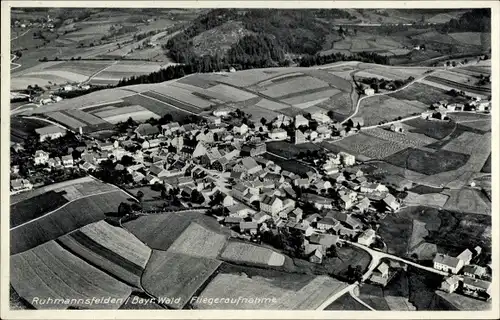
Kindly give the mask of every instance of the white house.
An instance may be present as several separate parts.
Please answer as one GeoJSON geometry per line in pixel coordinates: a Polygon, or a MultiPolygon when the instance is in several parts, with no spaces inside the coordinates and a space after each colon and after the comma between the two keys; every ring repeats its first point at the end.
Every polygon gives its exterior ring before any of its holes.
{"type": "Polygon", "coordinates": [[[72,155],[65,155],[67,156],[62,156],[61,158],[63,166],[69,168],[69,167],[73,167],[74,160],[72,155]]]}
{"type": "Polygon", "coordinates": [[[339,155],[344,166],[351,166],[355,164],[355,156],[347,153],[345,152],[341,152],[337,155],[339,155]]]}
{"type": "Polygon", "coordinates": [[[20,192],[30,190],[34,187],[33,186],[27,179],[16,179],[10,181],[11,189],[14,192],[20,192]]]}
{"type": "Polygon", "coordinates": [[[371,88],[368,88],[364,90],[365,95],[370,96],[375,94],[375,90],[371,88]]]}
{"type": "Polygon", "coordinates": [[[458,276],[454,275],[452,276],[444,278],[446,279],[441,283],[440,290],[450,293],[451,293],[455,292],[458,287],[460,282],[460,278],[458,276]]]}
{"type": "Polygon", "coordinates": [[[434,269],[435,269],[456,274],[461,270],[464,265],[464,263],[462,260],[443,254],[438,253],[433,260],[433,265],[434,269]]]}
{"type": "Polygon", "coordinates": [[[263,195],[265,196],[260,200],[260,207],[261,211],[274,215],[278,214],[282,209],[283,208],[283,204],[282,200],[274,196],[263,195]]]}
{"type": "Polygon", "coordinates": [[[331,217],[325,217],[318,221],[317,222],[317,228],[320,230],[326,230],[333,229],[337,226],[340,225],[340,222],[336,220],[331,217]]]}
{"type": "Polygon", "coordinates": [[[370,246],[375,240],[376,238],[376,234],[374,230],[372,229],[367,229],[359,236],[357,241],[358,243],[366,246],[370,246]]]}
{"type": "Polygon", "coordinates": [[[42,150],[37,150],[35,153],[34,157],[34,161],[35,165],[44,164],[48,162],[49,158],[49,154],[46,152],[42,150]]]}
{"type": "Polygon", "coordinates": [[[309,120],[305,118],[302,114],[300,114],[295,117],[295,128],[299,128],[301,126],[308,126],[309,124],[309,120]]]}
{"type": "Polygon", "coordinates": [[[39,136],[39,141],[42,142],[48,139],[56,139],[65,135],[66,134],[66,130],[58,126],[54,125],[44,127],[35,129],[35,131],[39,136]]]}

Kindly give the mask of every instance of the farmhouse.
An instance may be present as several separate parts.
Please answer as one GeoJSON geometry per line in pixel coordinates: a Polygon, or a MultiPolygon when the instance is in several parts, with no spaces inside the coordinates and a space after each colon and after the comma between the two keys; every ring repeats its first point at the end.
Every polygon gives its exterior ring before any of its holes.
{"type": "Polygon", "coordinates": [[[315,244],[321,244],[325,250],[326,249],[337,244],[339,240],[339,236],[330,234],[328,234],[315,233],[311,235],[309,239],[310,243],[315,244]]]}
{"type": "Polygon", "coordinates": [[[480,278],[484,277],[487,273],[487,272],[486,268],[476,265],[466,265],[463,269],[463,274],[466,276],[473,278],[480,278]]]}
{"type": "Polygon", "coordinates": [[[374,95],[375,94],[375,90],[371,88],[367,88],[364,90],[364,94],[368,96],[374,95]]]}
{"type": "Polygon", "coordinates": [[[299,231],[305,235],[307,237],[308,237],[313,234],[313,229],[311,226],[293,222],[292,221],[288,221],[284,226],[285,227],[290,230],[290,229],[299,231]]]}
{"type": "Polygon", "coordinates": [[[302,114],[300,114],[295,117],[295,128],[298,128],[302,126],[308,126],[309,124],[309,120],[305,118],[302,114]]]}
{"type": "Polygon", "coordinates": [[[375,240],[376,236],[375,231],[372,229],[367,229],[359,236],[357,241],[358,243],[366,246],[370,246],[375,240]]]}
{"type": "Polygon", "coordinates": [[[462,269],[463,265],[463,261],[453,257],[448,256],[448,255],[438,253],[433,260],[433,265],[434,269],[435,269],[456,274],[462,269]]]}
{"type": "Polygon", "coordinates": [[[489,295],[491,294],[491,282],[483,280],[477,279],[468,278],[464,278],[463,284],[464,288],[464,290],[468,290],[473,292],[474,293],[485,293],[489,295]]]}
{"type": "Polygon", "coordinates": [[[317,121],[319,123],[328,123],[332,122],[332,120],[327,114],[320,112],[316,112],[311,115],[311,117],[312,119],[317,121]]]}
{"type": "Polygon", "coordinates": [[[469,249],[465,249],[464,251],[457,256],[457,260],[458,259],[464,262],[462,263],[465,265],[471,264],[470,263],[470,262],[472,259],[473,254],[472,253],[469,249]]]}
{"type": "Polygon", "coordinates": [[[253,157],[266,153],[266,144],[263,142],[252,142],[242,146],[241,150],[241,154],[244,155],[248,156],[253,157]]]}
{"type": "Polygon", "coordinates": [[[444,281],[442,282],[440,287],[439,289],[446,292],[451,293],[455,292],[458,287],[460,282],[460,278],[458,276],[454,275],[453,275],[449,277],[446,277],[444,281]]]}
{"type": "Polygon", "coordinates": [[[383,200],[384,205],[385,203],[386,208],[392,211],[396,211],[399,210],[400,206],[400,204],[395,197],[391,194],[387,194],[385,198],[383,200]]]}
{"type": "Polygon", "coordinates": [[[180,129],[180,126],[178,122],[172,122],[161,126],[162,130],[162,134],[166,136],[170,135],[176,132],[180,129]]]}
{"type": "Polygon", "coordinates": [[[254,159],[250,157],[245,157],[247,158],[243,158],[241,163],[246,171],[247,174],[251,175],[256,173],[262,170],[262,166],[259,165],[254,159]]]}
{"type": "Polygon", "coordinates": [[[337,154],[340,156],[342,163],[346,166],[351,166],[355,164],[355,156],[347,153],[345,152],[341,152],[337,154]]]}
{"type": "Polygon", "coordinates": [[[309,259],[310,262],[320,264],[322,263],[323,255],[323,251],[320,246],[319,248],[316,248],[312,254],[309,259]]]}
{"type": "Polygon", "coordinates": [[[384,262],[382,262],[382,263],[378,265],[376,269],[372,272],[372,274],[370,278],[370,281],[374,283],[379,284],[382,286],[386,286],[389,280],[390,280],[389,275],[389,266],[384,262]]]}
{"type": "Polygon", "coordinates": [[[60,127],[55,125],[50,125],[52,126],[48,126],[40,128],[35,129],[35,131],[39,136],[39,141],[42,142],[48,139],[50,140],[52,139],[56,139],[65,135],[66,135],[66,130],[60,127]]]}

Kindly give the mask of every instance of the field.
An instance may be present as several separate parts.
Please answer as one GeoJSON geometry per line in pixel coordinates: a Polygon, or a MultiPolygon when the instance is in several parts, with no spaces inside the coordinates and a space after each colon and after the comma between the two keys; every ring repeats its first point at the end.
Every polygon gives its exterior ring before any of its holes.
{"type": "Polygon", "coordinates": [[[434,152],[412,148],[407,148],[384,159],[388,162],[394,165],[428,175],[435,175],[444,172],[458,169],[466,164],[470,157],[470,155],[446,150],[438,150],[434,152]]]}
{"type": "Polygon", "coordinates": [[[368,97],[361,102],[358,116],[362,117],[365,122],[365,126],[377,125],[382,121],[395,121],[398,117],[405,118],[414,115],[420,114],[428,108],[427,106],[420,103],[415,103],[418,101],[407,101],[401,98],[396,99],[387,96],[382,96],[368,97]]]}
{"type": "Polygon", "coordinates": [[[44,127],[48,125],[48,123],[44,121],[33,119],[29,119],[18,117],[11,117],[10,123],[10,135],[12,140],[21,142],[28,137],[35,134],[35,129],[44,127]]]}
{"type": "Polygon", "coordinates": [[[259,92],[270,97],[275,98],[287,96],[293,93],[298,95],[304,91],[311,90],[328,87],[327,83],[316,78],[308,76],[304,76],[299,78],[298,77],[290,79],[285,82],[282,82],[265,87],[265,89],[259,92]]]}
{"type": "Polygon", "coordinates": [[[378,233],[382,237],[388,248],[388,252],[396,255],[403,256],[407,255],[408,244],[412,233],[412,221],[415,219],[425,223],[425,227],[428,233],[424,241],[437,245],[439,253],[446,253],[456,257],[464,248],[472,246],[480,245],[485,251],[487,255],[491,247],[489,243],[491,236],[491,221],[490,216],[473,214],[468,214],[445,210],[440,210],[433,208],[422,206],[416,207],[406,207],[382,220],[378,233]]]}
{"type": "Polygon", "coordinates": [[[452,121],[430,121],[419,118],[415,118],[404,122],[404,124],[408,125],[413,128],[407,130],[411,132],[423,134],[431,138],[440,140],[446,137],[452,133],[456,129],[456,124],[452,121]]]}
{"type": "Polygon", "coordinates": [[[426,205],[439,207],[443,207],[448,200],[448,196],[444,194],[439,193],[435,193],[417,194],[412,192],[408,192],[408,196],[404,200],[406,204],[411,205],[426,205]]]}
{"type": "Polygon", "coordinates": [[[491,202],[486,196],[482,194],[480,190],[469,188],[464,188],[457,190],[447,190],[442,192],[450,197],[444,206],[445,209],[450,210],[466,213],[474,213],[487,215],[491,215],[491,202]]]}
{"type": "Polygon", "coordinates": [[[225,84],[215,84],[207,88],[201,88],[197,86],[184,83],[180,81],[175,81],[170,84],[174,89],[178,88],[191,91],[193,95],[194,94],[202,98],[216,102],[222,103],[227,102],[238,102],[247,100],[257,97],[253,94],[236,88],[225,84]]]}
{"type": "Polygon", "coordinates": [[[136,219],[124,223],[124,227],[152,249],[161,250],[167,250],[188,227],[192,221],[196,222],[213,230],[220,230],[220,226],[214,219],[197,212],[184,212],[180,213],[168,213],[156,215],[141,216],[136,219]]]}
{"type": "Polygon", "coordinates": [[[267,143],[266,144],[266,149],[267,151],[283,157],[293,159],[298,157],[299,153],[303,152],[304,153],[309,150],[309,151],[322,150],[315,145],[311,143],[305,143],[296,145],[285,141],[272,141],[267,143]]]}
{"type": "Polygon", "coordinates": [[[191,297],[205,282],[219,266],[221,262],[216,260],[176,253],[169,251],[160,251],[154,250],[142,278],[142,283],[145,290],[150,294],[158,298],[167,297],[175,299],[173,302],[168,304],[169,307],[179,309],[188,303],[191,297]]]}
{"type": "Polygon", "coordinates": [[[206,228],[196,223],[191,223],[177,239],[172,244],[169,249],[172,253],[186,254],[192,256],[207,258],[216,258],[226,242],[226,237],[223,235],[206,228]]]}
{"type": "Polygon", "coordinates": [[[385,140],[377,137],[373,134],[365,134],[363,133],[350,136],[338,141],[330,142],[326,144],[337,147],[349,153],[356,155],[358,157],[362,155],[369,159],[370,158],[379,159],[396,153],[404,149],[406,145],[399,144],[398,142],[385,140]]]}
{"type": "Polygon", "coordinates": [[[466,99],[460,96],[456,97],[447,94],[445,90],[437,88],[427,85],[420,83],[415,83],[401,91],[389,94],[389,96],[395,98],[399,100],[415,100],[420,102],[428,106],[441,100],[446,100],[450,103],[466,103],[466,99]]]}
{"type": "Polygon", "coordinates": [[[57,238],[65,234],[88,224],[104,219],[107,214],[115,214],[120,203],[128,201],[128,195],[120,191],[115,191],[91,196],[74,201],[55,211],[49,215],[46,215],[21,226],[15,227],[10,230],[11,255],[28,250],[41,244],[57,238]]]}
{"type": "Polygon", "coordinates": [[[221,259],[226,260],[233,261],[237,263],[250,264],[266,265],[275,266],[281,266],[284,264],[285,258],[283,255],[275,252],[270,249],[265,248],[248,243],[236,241],[230,241],[223,250],[221,254],[221,259]]]}
{"type": "Polygon", "coordinates": [[[131,288],[68,252],[56,243],[52,241],[25,252],[10,257],[11,269],[10,282],[21,297],[30,302],[38,309],[65,309],[69,307],[79,307],[97,309],[117,309],[131,293],[131,288]],[[85,303],[85,299],[111,297],[116,299],[107,303],[96,301],[92,304],[85,303]],[[54,299],[72,299],[71,304],[59,303],[54,299]],[[52,298],[54,302],[47,301],[48,298],[52,298]],[[35,303],[38,299],[41,303],[35,303]]]}
{"type": "Polygon", "coordinates": [[[86,261],[126,283],[137,288],[141,288],[141,276],[148,260],[150,256],[151,250],[126,230],[118,227],[114,227],[103,221],[100,221],[84,227],[61,237],[56,241],[65,248],[86,261]]]}
{"type": "MultiPolygon", "coordinates": [[[[219,273],[207,286],[201,293],[199,297],[200,303],[195,301],[194,309],[252,309],[267,310],[271,309],[280,310],[313,310],[320,306],[330,295],[343,289],[347,284],[333,279],[326,276],[317,276],[299,289],[295,288],[286,288],[280,287],[280,283],[266,277],[256,275],[250,276],[243,272],[238,274],[228,273],[219,273]],[[248,299],[228,299],[226,303],[220,304],[211,304],[201,302],[206,298],[211,299],[217,297],[225,298],[244,297],[248,299]],[[259,302],[255,301],[256,298],[262,299],[259,302]]],[[[293,275],[284,275],[281,277],[285,278],[293,275]]]]}
{"type": "MultiPolygon", "coordinates": [[[[197,105],[192,105],[159,93],[155,91],[149,91],[141,94],[138,98],[143,100],[142,104],[146,103],[144,106],[150,110],[161,114],[172,113],[173,115],[181,113],[184,114],[198,114],[203,110],[197,105]],[[145,101],[149,100],[149,102],[145,101]]],[[[191,96],[196,97],[195,94],[191,96]]],[[[203,100],[206,102],[209,100],[203,100]]]]}
{"type": "Polygon", "coordinates": [[[10,206],[11,214],[10,227],[15,227],[39,217],[46,213],[54,210],[67,203],[69,201],[64,196],[64,191],[57,192],[53,191],[49,191],[45,193],[16,203],[10,206]]]}
{"type": "Polygon", "coordinates": [[[350,293],[346,293],[326,307],[325,310],[332,310],[353,311],[368,311],[370,310],[350,296],[352,295],[348,294],[350,293]]]}
{"type": "Polygon", "coordinates": [[[94,113],[97,116],[110,123],[116,124],[117,123],[126,121],[130,117],[137,121],[143,121],[147,120],[151,118],[156,118],[157,120],[160,116],[139,105],[134,105],[132,106],[128,106],[116,109],[102,111],[94,113]]]}

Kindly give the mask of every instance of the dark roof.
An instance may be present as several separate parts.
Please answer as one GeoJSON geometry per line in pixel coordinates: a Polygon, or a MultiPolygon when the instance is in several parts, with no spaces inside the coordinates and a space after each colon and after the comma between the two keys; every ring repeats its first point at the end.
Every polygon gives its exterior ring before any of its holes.
{"type": "Polygon", "coordinates": [[[136,129],[135,132],[139,133],[139,134],[144,136],[147,135],[151,135],[159,133],[159,129],[155,126],[152,125],[148,123],[142,123],[144,124],[140,124],[136,129]]]}

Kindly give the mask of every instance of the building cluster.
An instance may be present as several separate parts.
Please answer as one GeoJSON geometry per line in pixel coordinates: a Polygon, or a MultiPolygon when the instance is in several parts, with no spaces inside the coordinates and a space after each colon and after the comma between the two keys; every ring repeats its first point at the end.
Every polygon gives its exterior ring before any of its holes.
{"type": "Polygon", "coordinates": [[[421,115],[422,118],[428,120],[448,120],[448,113],[451,112],[476,111],[477,112],[487,112],[491,111],[491,100],[483,99],[478,96],[476,97],[470,97],[468,102],[464,104],[458,103],[450,103],[446,100],[442,100],[431,105],[430,110],[424,111],[421,115]]]}
{"type": "Polygon", "coordinates": [[[433,260],[433,267],[438,270],[448,272],[449,274],[441,284],[440,289],[446,292],[460,292],[466,295],[478,298],[482,298],[486,300],[490,300],[491,290],[491,276],[488,267],[470,263],[481,254],[482,249],[478,245],[473,251],[466,249],[456,257],[438,253],[433,260]]]}

